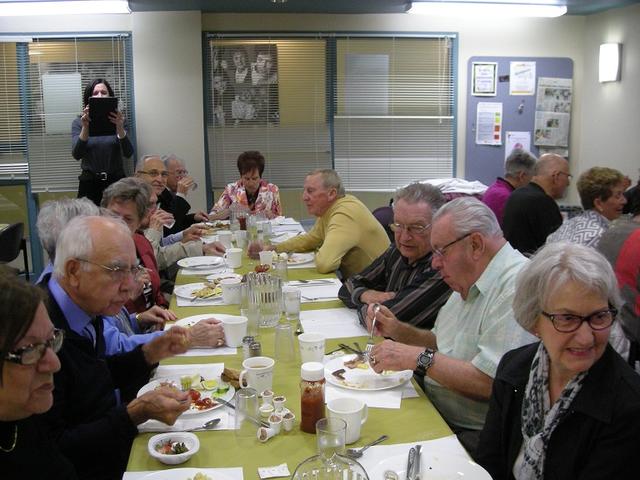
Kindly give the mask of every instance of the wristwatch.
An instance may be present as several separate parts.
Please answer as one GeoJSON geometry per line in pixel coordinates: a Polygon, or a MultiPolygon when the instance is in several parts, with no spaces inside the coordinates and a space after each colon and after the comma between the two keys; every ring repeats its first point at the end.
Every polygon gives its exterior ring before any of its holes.
{"type": "Polygon", "coordinates": [[[417,374],[424,376],[429,368],[433,365],[434,361],[434,356],[436,352],[434,349],[428,348],[424,350],[426,351],[420,353],[417,358],[417,366],[415,370],[417,374]]]}

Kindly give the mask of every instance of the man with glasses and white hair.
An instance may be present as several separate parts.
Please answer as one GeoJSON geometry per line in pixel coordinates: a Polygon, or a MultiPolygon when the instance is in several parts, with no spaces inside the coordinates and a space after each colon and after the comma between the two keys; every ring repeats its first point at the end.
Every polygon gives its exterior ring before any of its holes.
{"type": "Polygon", "coordinates": [[[389,226],[394,232],[395,242],[379,257],[370,265],[361,272],[347,279],[339,291],[339,297],[346,306],[357,309],[360,320],[365,325],[368,305],[378,303],[387,307],[401,321],[409,323],[420,328],[432,328],[438,312],[452,292],[438,272],[430,266],[432,260],[430,240],[431,226],[433,214],[445,203],[445,198],[439,189],[432,185],[415,182],[397,190],[394,197],[393,208],[394,222],[389,226]]]}
{"type": "MultiPolygon", "coordinates": [[[[473,453],[486,416],[491,389],[497,366],[503,354],[512,349],[533,342],[535,338],[516,323],[511,305],[514,293],[515,276],[528,260],[505,241],[494,213],[480,201],[472,198],[458,198],[445,205],[434,214],[431,234],[432,266],[440,272],[444,280],[454,291],[439,312],[433,330],[419,329],[398,320],[389,309],[382,307],[376,317],[375,333],[390,338],[375,346],[369,357],[374,371],[411,369],[423,375],[425,392],[468,450],[473,453]]],[[[367,321],[370,329],[373,318],[373,306],[369,306],[367,321]]]]}
{"type": "Polygon", "coordinates": [[[47,286],[49,315],[55,326],[65,331],[65,342],[59,353],[62,369],[55,374],[54,406],[44,415],[62,452],[74,465],[80,478],[121,478],[138,425],[152,418],[171,424],[191,405],[187,393],[168,388],[161,388],[134,398],[140,387],[148,382],[150,372],[161,360],[185,351],[187,334],[185,329],[177,327],[130,352],[106,357],[102,315],[117,315],[135,287],[135,277],[140,269],[130,231],[121,220],[105,217],[85,216],[72,219],[57,239],[54,273],[47,286]]]}

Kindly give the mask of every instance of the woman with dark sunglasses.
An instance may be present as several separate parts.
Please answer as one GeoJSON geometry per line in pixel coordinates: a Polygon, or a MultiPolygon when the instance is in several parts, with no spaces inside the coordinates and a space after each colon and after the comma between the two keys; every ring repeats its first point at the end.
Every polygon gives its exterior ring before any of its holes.
{"type": "Polygon", "coordinates": [[[494,480],[573,479],[637,478],[637,459],[640,442],[640,378],[610,345],[620,300],[615,276],[609,262],[593,248],[559,241],[543,247],[518,274],[513,305],[515,317],[521,326],[537,336],[541,341],[506,353],[498,366],[487,416],[475,460],[488,470],[494,480]]]}
{"type": "Polygon", "coordinates": [[[0,470],[3,478],[40,479],[76,479],[76,473],[70,462],[61,455],[40,424],[38,415],[50,409],[53,401],[53,374],[61,368],[57,353],[63,344],[63,332],[54,328],[43,303],[44,295],[40,289],[24,282],[6,272],[0,270],[0,470]]]}

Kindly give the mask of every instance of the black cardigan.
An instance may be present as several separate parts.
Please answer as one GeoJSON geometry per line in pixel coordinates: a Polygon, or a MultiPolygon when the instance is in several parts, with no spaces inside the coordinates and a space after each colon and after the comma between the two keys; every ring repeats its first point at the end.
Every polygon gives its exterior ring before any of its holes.
{"type": "MultiPolygon", "coordinates": [[[[544,467],[544,479],[594,479],[637,478],[639,466],[636,462],[640,448],[640,378],[608,344],[603,355],[590,370],[580,391],[574,400],[570,412],[555,429],[550,439],[544,467]]],[[[497,480],[513,478],[512,470],[522,444],[521,423],[521,412],[523,397],[533,358],[538,347],[538,343],[513,350],[505,354],[498,367],[494,382],[489,411],[480,439],[476,460],[497,480]]]]}

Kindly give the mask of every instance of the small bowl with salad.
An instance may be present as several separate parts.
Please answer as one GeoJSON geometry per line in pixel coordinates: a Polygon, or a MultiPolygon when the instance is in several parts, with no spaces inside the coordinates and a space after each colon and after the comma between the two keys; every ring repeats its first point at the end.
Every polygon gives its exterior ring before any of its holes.
{"type": "Polygon", "coordinates": [[[185,462],[195,454],[199,450],[200,444],[197,436],[191,433],[185,432],[170,432],[152,436],[149,440],[148,445],[148,451],[150,455],[165,464],[172,465],[180,464],[185,462]]]}

